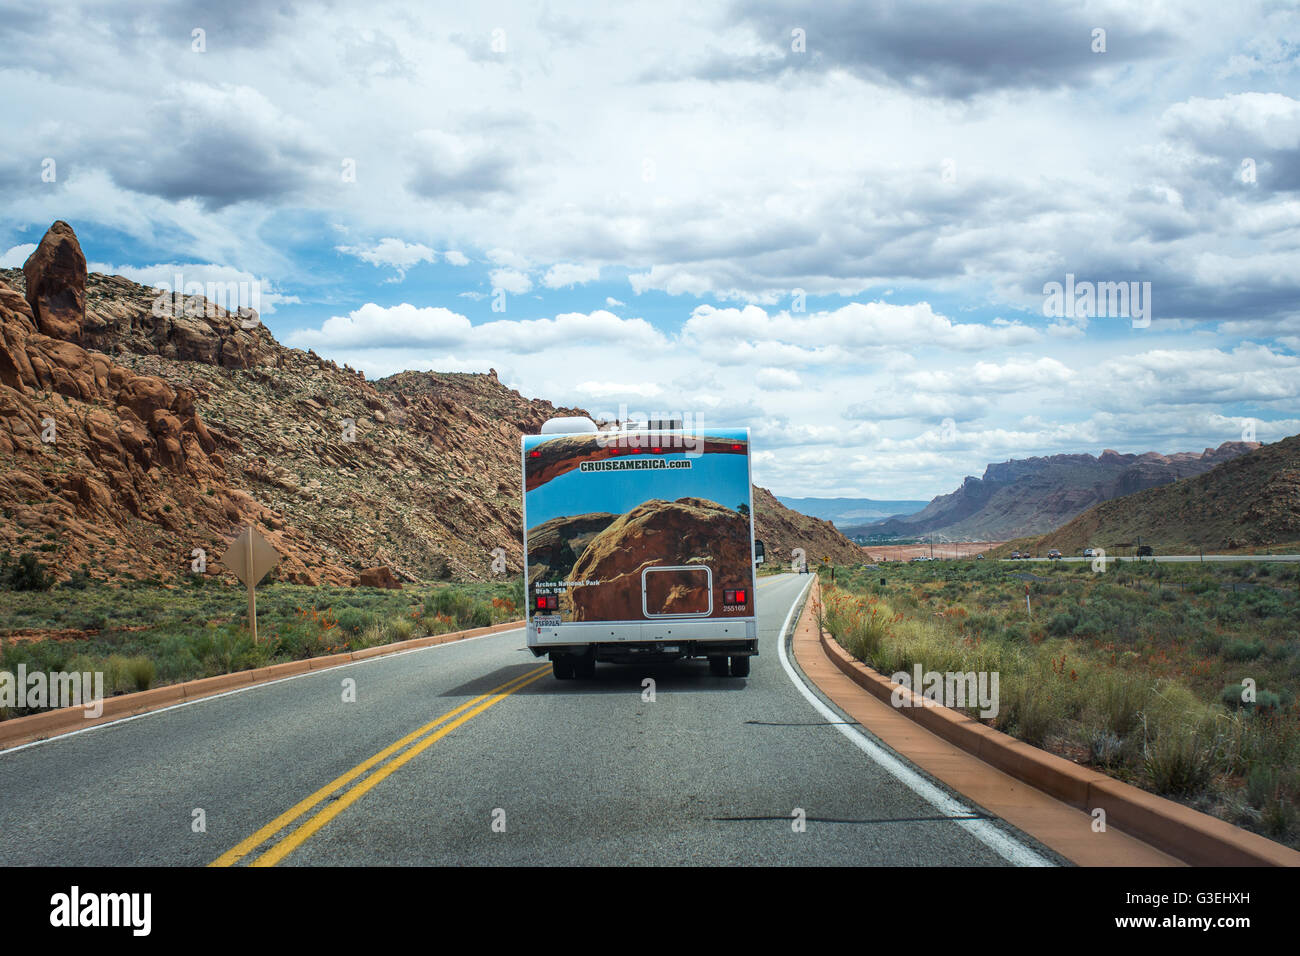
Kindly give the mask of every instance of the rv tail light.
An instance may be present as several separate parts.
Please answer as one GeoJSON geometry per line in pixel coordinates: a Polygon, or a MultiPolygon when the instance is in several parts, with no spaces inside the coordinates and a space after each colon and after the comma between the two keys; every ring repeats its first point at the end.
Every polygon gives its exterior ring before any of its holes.
{"type": "Polygon", "coordinates": [[[724,589],[724,603],[731,604],[743,604],[747,603],[747,589],[724,589]]]}
{"type": "Polygon", "coordinates": [[[558,595],[551,594],[549,595],[543,595],[539,594],[536,598],[536,610],[551,610],[558,609],[558,595]]]}
{"type": "Polygon", "coordinates": [[[541,452],[538,450],[531,450],[530,453],[530,457],[535,458],[541,457],[541,452]]]}
{"type": "Polygon", "coordinates": [[[660,447],[655,447],[651,450],[655,453],[662,453],[662,448],[660,447]]]}
{"type": "Polygon", "coordinates": [[[735,443],[731,445],[731,449],[739,451],[743,448],[742,444],[735,443]]]}

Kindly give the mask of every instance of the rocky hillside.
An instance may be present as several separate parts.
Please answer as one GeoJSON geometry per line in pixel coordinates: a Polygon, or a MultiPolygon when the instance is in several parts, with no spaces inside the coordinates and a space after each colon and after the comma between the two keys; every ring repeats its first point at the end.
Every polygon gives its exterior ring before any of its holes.
{"type": "MultiPolygon", "coordinates": [[[[72,227],[54,224],[23,269],[0,271],[0,550],[34,551],[63,578],[83,566],[95,577],[126,573],[169,580],[187,574],[201,548],[211,574],[218,570],[218,558],[239,528],[253,521],[284,557],[278,574],[302,582],[356,583],[361,569],[387,565],[402,579],[489,578],[493,548],[503,548],[512,573],[521,567],[519,436],[552,416],[585,413],[522,397],[489,374],[407,372],[376,382],[312,353],[282,347],[252,312],[229,313],[198,296],[181,302],[118,276],[90,275],[72,227]]],[[[794,514],[760,491],[755,524],[772,540],[818,542],[845,561],[860,551],[820,522],[794,514]]]]}
{"type": "Polygon", "coordinates": [[[1253,442],[1228,442],[1205,452],[1121,454],[1108,449],[1096,457],[1089,454],[1065,454],[988,464],[983,478],[967,477],[961,487],[950,494],[937,497],[918,513],[842,529],[848,535],[887,535],[909,537],[933,534],[939,540],[1000,540],[1043,533],[1063,524],[1096,504],[1200,474],[1260,446],[1253,442]]]}
{"type": "Polygon", "coordinates": [[[1195,553],[1199,550],[1222,551],[1300,542],[1300,436],[1293,436],[1236,457],[1203,474],[1157,488],[1146,490],[1098,505],[1054,531],[1027,542],[1041,553],[1053,547],[1068,555],[1090,546],[1123,553],[1140,541],[1161,553],[1195,553]]]}

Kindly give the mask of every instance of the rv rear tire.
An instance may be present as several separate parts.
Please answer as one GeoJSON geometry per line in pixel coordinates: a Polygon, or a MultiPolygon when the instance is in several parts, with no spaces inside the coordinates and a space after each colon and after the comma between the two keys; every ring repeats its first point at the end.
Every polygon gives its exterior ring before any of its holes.
{"type": "Polygon", "coordinates": [[[740,678],[749,676],[750,672],[750,658],[747,654],[742,656],[732,656],[730,659],[730,670],[731,676],[740,678]]]}
{"type": "Polygon", "coordinates": [[[568,655],[558,655],[552,658],[553,675],[556,679],[565,680],[573,679],[575,674],[574,661],[572,657],[568,655]]]}
{"type": "Polygon", "coordinates": [[[728,661],[727,657],[709,657],[709,664],[711,675],[717,677],[725,677],[729,676],[728,661]]]}

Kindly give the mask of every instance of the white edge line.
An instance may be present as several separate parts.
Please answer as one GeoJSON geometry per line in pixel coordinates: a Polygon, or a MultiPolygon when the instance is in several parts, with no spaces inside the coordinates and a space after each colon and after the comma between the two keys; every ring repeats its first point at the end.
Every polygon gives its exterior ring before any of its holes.
{"type": "MultiPolygon", "coordinates": [[[[851,726],[844,723],[841,715],[833,711],[804,684],[791,664],[785,651],[785,638],[800,598],[812,584],[811,578],[791,606],[778,637],[778,657],[789,679],[818,712],[873,761],[945,816],[955,817],[970,816],[973,811],[927,780],[897,757],[851,726]]],[[[1054,866],[1052,862],[1025,846],[985,819],[954,819],[952,823],[964,829],[1010,863],[1020,866],[1054,866]]]]}
{"type": "Polygon", "coordinates": [[[115,726],[139,719],[153,716],[177,709],[259,689],[290,681],[365,664],[393,659],[405,655],[468,643],[477,640],[516,633],[525,629],[521,627],[425,647],[409,649],[301,673],[269,681],[259,682],[227,691],[180,702],[172,705],[66,732],[6,749],[0,751],[0,758],[30,748],[59,741],[85,733],[115,726]]]}

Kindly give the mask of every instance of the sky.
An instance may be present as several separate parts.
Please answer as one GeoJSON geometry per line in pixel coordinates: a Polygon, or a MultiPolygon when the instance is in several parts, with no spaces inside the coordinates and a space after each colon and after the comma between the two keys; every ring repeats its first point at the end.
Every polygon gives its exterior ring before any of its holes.
{"type": "Polygon", "coordinates": [[[93,269],[144,281],[255,282],[263,321],[279,340],[381,377],[407,368],[496,372],[522,394],[609,415],[689,414],[700,425],[750,427],[755,482],[784,495],[923,499],[952,490],[993,461],[1061,453],[1198,451],[1249,436],[1268,443],[1300,431],[1300,11],[1278,2],[781,2],[610,4],[259,3],[0,3],[0,135],[0,266],[20,265],[55,218],[73,224],[93,269]]]}

